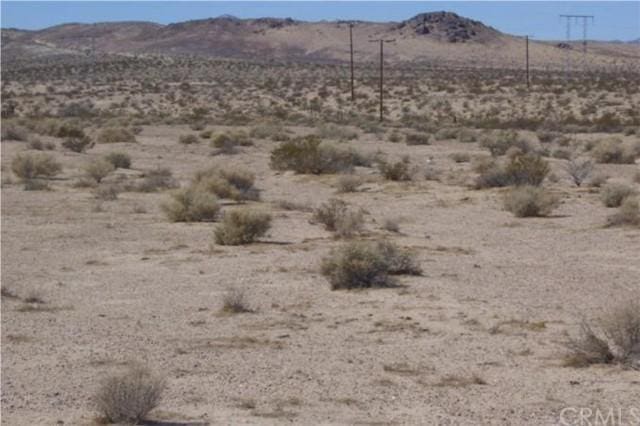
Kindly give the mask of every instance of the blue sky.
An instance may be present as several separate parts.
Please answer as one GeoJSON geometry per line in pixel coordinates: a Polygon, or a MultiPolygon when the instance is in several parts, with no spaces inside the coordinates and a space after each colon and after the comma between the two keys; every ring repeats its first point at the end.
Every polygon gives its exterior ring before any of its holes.
{"type": "MultiPolygon", "coordinates": [[[[72,2],[46,1],[4,1],[0,3],[2,28],[14,27],[26,29],[39,29],[66,22],[97,22],[130,20],[151,21],[165,24],[228,14],[243,18],[262,17],[289,17],[307,21],[345,19],[355,19],[375,21],[403,20],[421,12],[444,10],[452,11],[464,16],[481,21],[504,32],[519,35],[529,34],[539,39],[565,39],[565,23],[559,19],[558,14],[582,14],[595,15],[595,22],[589,26],[589,38],[601,40],[630,40],[640,38],[640,2],[576,1],[507,1],[503,2],[483,1],[418,2],[394,1],[291,1],[287,2],[263,1],[254,2],[236,1],[76,1],[72,2]]],[[[571,33],[579,39],[582,34],[581,26],[574,24],[571,33]]]]}

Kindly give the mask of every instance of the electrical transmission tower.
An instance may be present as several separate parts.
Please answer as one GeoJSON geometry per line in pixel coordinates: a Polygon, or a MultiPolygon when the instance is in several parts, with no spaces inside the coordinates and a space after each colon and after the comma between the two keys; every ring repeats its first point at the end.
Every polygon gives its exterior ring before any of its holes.
{"type": "Polygon", "coordinates": [[[380,45],[380,64],[379,87],[379,91],[380,113],[379,119],[381,123],[383,120],[383,69],[384,61],[383,56],[384,52],[383,47],[384,43],[388,43],[395,42],[395,39],[376,39],[374,40],[369,40],[369,42],[378,42],[380,45]]]}
{"type": "Polygon", "coordinates": [[[566,23],[566,34],[567,44],[565,60],[565,75],[567,79],[571,69],[570,45],[571,37],[571,24],[576,22],[576,24],[582,21],[583,37],[582,45],[583,49],[583,69],[586,68],[587,37],[588,22],[594,23],[594,15],[560,15],[560,19],[565,19],[566,23]]]}

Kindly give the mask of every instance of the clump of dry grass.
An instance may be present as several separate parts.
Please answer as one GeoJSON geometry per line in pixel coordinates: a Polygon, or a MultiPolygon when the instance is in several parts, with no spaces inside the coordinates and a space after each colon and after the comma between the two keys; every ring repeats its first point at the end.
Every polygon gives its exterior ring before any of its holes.
{"type": "Polygon", "coordinates": [[[388,287],[396,285],[396,281],[390,275],[405,274],[417,275],[421,273],[421,269],[409,252],[403,250],[388,242],[382,242],[355,242],[349,243],[334,251],[322,261],[321,272],[328,280],[333,290],[340,289],[368,288],[373,287],[388,287]]]}
{"type": "Polygon", "coordinates": [[[244,290],[233,287],[227,290],[224,295],[222,300],[223,304],[222,308],[222,312],[231,314],[246,313],[255,312],[251,307],[244,290]]]}
{"type": "Polygon", "coordinates": [[[165,380],[154,375],[147,368],[137,365],[120,374],[109,377],[100,386],[95,396],[95,402],[99,411],[107,421],[114,423],[138,423],[144,419],[150,411],[159,405],[166,386],[165,380]]]}
{"type": "Polygon", "coordinates": [[[191,187],[180,189],[176,191],[171,195],[172,199],[168,202],[161,205],[162,210],[164,211],[170,221],[175,222],[206,222],[215,221],[220,210],[217,198],[212,194],[197,187],[191,186],[191,187]]]}
{"type": "Polygon", "coordinates": [[[568,343],[569,354],[565,360],[566,366],[582,367],[594,364],[604,364],[617,363],[640,368],[640,303],[636,300],[627,301],[607,311],[604,316],[594,323],[583,321],[580,326],[580,333],[577,337],[570,339],[568,343]]]}
{"type": "Polygon", "coordinates": [[[506,210],[511,212],[518,217],[540,217],[549,215],[553,209],[557,207],[559,201],[557,197],[549,193],[546,189],[530,186],[520,186],[512,189],[504,196],[504,206],[506,210]]]}
{"type": "Polygon", "coordinates": [[[631,186],[619,183],[609,183],[603,187],[600,196],[603,203],[606,207],[618,207],[622,205],[623,201],[627,198],[636,194],[636,190],[631,186]]]}
{"type": "Polygon", "coordinates": [[[223,221],[214,231],[214,238],[216,243],[222,245],[236,245],[249,244],[265,234],[269,229],[271,225],[271,216],[266,213],[246,209],[244,210],[233,210],[224,214],[223,221]]]}
{"type": "Polygon", "coordinates": [[[238,168],[229,168],[214,167],[197,172],[193,179],[193,184],[221,198],[231,199],[236,201],[255,200],[259,199],[259,192],[254,186],[255,176],[250,172],[244,169],[238,168]]]}
{"type": "Polygon", "coordinates": [[[334,233],[339,237],[347,238],[351,237],[357,233],[361,232],[364,224],[364,217],[362,211],[354,211],[349,209],[347,203],[338,199],[330,199],[328,202],[324,203],[314,210],[312,223],[319,223],[323,224],[325,229],[334,233]]]}

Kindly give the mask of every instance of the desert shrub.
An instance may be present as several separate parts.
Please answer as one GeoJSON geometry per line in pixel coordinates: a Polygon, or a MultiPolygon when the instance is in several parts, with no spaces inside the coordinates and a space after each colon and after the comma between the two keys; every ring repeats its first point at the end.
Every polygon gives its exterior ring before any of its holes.
{"type": "MultiPolygon", "coordinates": [[[[571,159],[572,155],[572,151],[568,149],[563,148],[559,148],[552,151],[551,155],[553,158],[567,160],[571,159]]],[[[540,151],[538,152],[542,154],[540,155],[544,155],[548,156],[548,151],[540,151]]]]}
{"type": "Polygon", "coordinates": [[[160,206],[171,222],[204,222],[215,221],[220,210],[217,198],[212,194],[192,185],[191,187],[180,189],[171,194],[171,200],[160,206]]]}
{"type": "Polygon", "coordinates": [[[421,275],[421,269],[409,252],[390,243],[384,242],[357,242],[349,243],[334,251],[322,261],[321,272],[328,280],[333,290],[340,289],[379,287],[388,287],[396,284],[391,275],[409,274],[414,275],[421,275]]]}
{"type": "Polygon", "coordinates": [[[558,199],[553,195],[548,193],[545,189],[532,186],[521,186],[512,189],[504,196],[504,206],[506,210],[511,212],[518,217],[534,217],[547,216],[558,204],[558,199]]]}
{"type": "Polygon", "coordinates": [[[7,140],[20,141],[27,141],[28,137],[28,133],[27,129],[12,123],[6,123],[2,125],[1,134],[0,136],[3,141],[7,140]]]}
{"type": "Polygon", "coordinates": [[[31,149],[40,151],[47,150],[55,150],[55,145],[53,142],[49,142],[43,143],[39,138],[35,137],[31,137],[30,136],[28,145],[30,150],[31,149]]]}
{"type": "Polygon", "coordinates": [[[85,151],[85,150],[94,146],[94,142],[87,136],[81,137],[72,137],[66,138],[64,142],[62,142],[62,146],[67,149],[74,152],[80,153],[85,151]]]}
{"type": "Polygon", "coordinates": [[[609,178],[606,174],[600,173],[598,173],[591,177],[589,181],[589,186],[596,188],[600,188],[606,184],[609,178]]]}
{"type": "Polygon", "coordinates": [[[455,128],[444,128],[440,129],[436,132],[435,137],[438,140],[448,140],[457,138],[459,134],[459,130],[455,128]]]}
{"type": "Polygon", "coordinates": [[[352,140],[357,139],[359,135],[356,131],[352,131],[345,127],[332,124],[326,124],[320,126],[317,131],[317,135],[322,139],[336,140],[341,141],[352,140]]]}
{"type": "Polygon", "coordinates": [[[126,142],[131,143],[136,142],[135,136],[132,132],[127,129],[123,127],[114,127],[101,130],[97,137],[97,141],[100,143],[111,143],[126,142]]]}
{"type": "Polygon", "coordinates": [[[476,142],[477,138],[476,132],[471,129],[463,128],[461,128],[458,133],[457,138],[459,142],[468,143],[476,142]]]}
{"type": "Polygon", "coordinates": [[[185,135],[180,135],[179,138],[179,143],[185,145],[196,144],[200,142],[197,136],[193,134],[187,134],[185,135]]]}
{"type": "Polygon", "coordinates": [[[50,190],[50,186],[49,186],[48,182],[39,180],[37,179],[32,179],[24,181],[24,190],[29,191],[39,191],[50,190]]]}
{"type": "Polygon", "coordinates": [[[401,141],[402,139],[402,135],[395,129],[389,133],[387,140],[392,143],[397,143],[401,141]]]}
{"type": "Polygon", "coordinates": [[[635,188],[624,184],[616,183],[609,183],[602,188],[601,194],[601,199],[603,203],[606,207],[619,207],[626,198],[636,194],[635,188]]]}
{"type": "Polygon", "coordinates": [[[57,175],[62,169],[62,167],[51,155],[38,153],[36,154],[19,154],[12,160],[11,167],[14,174],[23,181],[27,181],[36,178],[47,178],[57,175]]]}
{"type": "Polygon", "coordinates": [[[388,163],[385,161],[379,161],[378,166],[379,169],[384,178],[389,180],[396,181],[408,181],[412,179],[409,161],[407,157],[406,157],[401,160],[393,163],[388,163]]]}
{"type": "Polygon", "coordinates": [[[408,145],[429,145],[431,142],[431,136],[426,133],[407,133],[405,136],[405,143],[408,145]]]}
{"type": "Polygon", "coordinates": [[[467,153],[457,152],[458,153],[454,153],[450,156],[453,161],[457,163],[463,163],[468,162],[471,160],[471,156],[467,153]]]}
{"type": "Polygon", "coordinates": [[[178,185],[170,169],[159,167],[145,172],[142,178],[142,182],[139,183],[135,189],[141,192],[153,192],[164,189],[174,188],[178,185]]]}
{"type": "Polygon", "coordinates": [[[536,132],[538,139],[541,143],[550,143],[552,142],[561,135],[560,133],[552,131],[544,130],[540,130],[536,132]]]}
{"type": "Polygon", "coordinates": [[[208,169],[197,172],[194,177],[193,182],[196,185],[222,198],[232,199],[236,201],[253,200],[259,199],[259,192],[253,185],[256,177],[250,172],[246,170],[238,168],[237,169],[227,168],[213,167],[208,169]]]}
{"type": "Polygon", "coordinates": [[[84,171],[86,176],[94,180],[99,183],[108,175],[115,170],[113,164],[106,160],[102,158],[92,161],[84,166],[84,171]]]}
{"type": "Polygon", "coordinates": [[[131,166],[131,160],[130,156],[126,153],[122,152],[111,152],[104,157],[109,162],[116,168],[129,169],[131,166]]]}
{"type": "Polygon", "coordinates": [[[362,180],[359,176],[346,174],[348,175],[341,175],[338,179],[337,185],[338,187],[338,192],[343,193],[356,192],[358,187],[362,184],[362,180]]]}
{"type": "Polygon", "coordinates": [[[618,212],[608,217],[607,222],[608,226],[636,226],[640,227],[640,203],[636,197],[626,197],[622,202],[618,212]]]}
{"type": "Polygon", "coordinates": [[[394,218],[385,218],[383,222],[382,227],[384,230],[390,231],[388,232],[399,233],[400,231],[400,226],[398,220],[394,218]]]}
{"type": "Polygon", "coordinates": [[[204,130],[206,131],[202,131],[199,135],[200,138],[205,139],[210,139],[212,136],[212,130],[204,130]]]}
{"type": "Polygon", "coordinates": [[[541,157],[535,154],[530,153],[513,157],[505,167],[505,173],[510,184],[515,185],[529,185],[538,186],[542,184],[550,169],[548,162],[541,157]]]}
{"type": "Polygon", "coordinates": [[[99,388],[95,396],[95,400],[98,410],[109,422],[116,423],[126,422],[137,423],[144,419],[147,414],[159,404],[166,385],[164,379],[155,376],[146,368],[135,365],[122,374],[112,376],[106,379],[99,388]]]}
{"type": "Polygon", "coordinates": [[[96,199],[103,201],[112,201],[117,199],[120,189],[117,185],[113,185],[109,184],[110,185],[101,185],[97,187],[94,191],[94,195],[96,199]]]}
{"type": "Polygon", "coordinates": [[[357,165],[367,165],[367,160],[354,151],[341,149],[325,144],[317,137],[317,136],[312,135],[283,142],[271,152],[271,167],[276,170],[292,170],[298,173],[309,174],[335,173],[348,171],[357,165]]]}
{"type": "Polygon", "coordinates": [[[337,236],[348,238],[361,231],[364,223],[364,217],[361,211],[354,211],[349,209],[347,204],[343,201],[338,199],[330,199],[328,202],[324,203],[314,210],[312,221],[314,223],[321,223],[327,231],[335,232],[337,236]]]}
{"type": "Polygon", "coordinates": [[[516,132],[510,131],[502,131],[493,136],[489,135],[483,138],[480,143],[481,146],[489,150],[492,156],[498,156],[506,154],[508,150],[514,148],[518,149],[520,153],[525,153],[530,151],[531,149],[528,143],[523,139],[519,138],[516,132]]]}
{"type": "Polygon", "coordinates": [[[636,171],[633,177],[633,181],[636,183],[640,184],[640,170],[639,170],[637,171],[636,171]]]}
{"type": "Polygon", "coordinates": [[[474,170],[478,173],[473,186],[478,189],[498,187],[502,187],[510,185],[510,181],[503,167],[493,159],[478,159],[474,165],[474,170]]]}
{"type": "Polygon", "coordinates": [[[269,229],[271,225],[271,216],[266,213],[249,210],[234,210],[224,214],[223,222],[214,230],[214,238],[216,243],[222,245],[238,245],[251,243],[265,234],[269,229]]]}
{"type": "Polygon", "coordinates": [[[571,159],[566,165],[566,170],[569,175],[576,186],[580,187],[585,180],[590,176],[593,170],[594,165],[591,161],[587,160],[571,159]]]}
{"type": "Polygon", "coordinates": [[[321,272],[329,280],[332,290],[377,287],[389,287],[395,285],[395,280],[389,275],[389,264],[374,244],[361,242],[352,242],[332,252],[327,258],[323,259],[321,266],[321,272]]]}
{"type": "Polygon", "coordinates": [[[570,351],[566,364],[579,367],[595,364],[603,364],[616,363],[638,367],[640,363],[640,356],[637,351],[640,346],[640,304],[637,299],[631,299],[607,311],[597,322],[589,323],[584,320],[581,324],[580,336],[569,340],[568,347],[570,351]]]}
{"type": "Polygon", "coordinates": [[[633,164],[637,155],[631,147],[624,145],[620,139],[614,138],[610,138],[601,141],[592,148],[591,154],[595,160],[599,163],[630,164],[633,164]]]}
{"type": "Polygon", "coordinates": [[[245,132],[239,131],[237,132],[225,133],[221,133],[215,136],[212,141],[211,144],[212,147],[217,148],[225,152],[232,151],[238,146],[249,146],[253,145],[253,143],[245,132]]]}
{"type": "Polygon", "coordinates": [[[222,312],[231,314],[246,313],[254,312],[250,305],[247,299],[245,291],[234,287],[227,290],[223,296],[223,300],[222,312]]]}
{"type": "Polygon", "coordinates": [[[61,138],[83,138],[86,136],[84,130],[78,126],[72,123],[66,122],[58,123],[54,122],[52,128],[46,129],[45,134],[56,137],[61,138]]]}

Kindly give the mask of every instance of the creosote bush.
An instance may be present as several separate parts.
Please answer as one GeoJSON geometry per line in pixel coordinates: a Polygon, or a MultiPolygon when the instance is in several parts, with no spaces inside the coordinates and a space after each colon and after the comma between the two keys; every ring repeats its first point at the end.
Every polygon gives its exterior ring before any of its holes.
{"type": "Polygon", "coordinates": [[[393,163],[388,163],[385,161],[379,161],[378,166],[379,169],[384,178],[389,180],[396,181],[409,181],[412,179],[410,167],[410,163],[408,157],[406,157],[401,160],[393,163]]]}
{"type": "Polygon", "coordinates": [[[387,242],[351,242],[334,251],[322,261],[321,272],[328,280],[333,290],[379,287],[388,287],[395,286],[396,282],[391,275],[398,274],[420,274],[421,270],[409,253],[387,242]]]}
{"type": "Polygon", "coordinates": [[[305,174],[328,174],[349,171],[355,166],[363,166],[368,165],[368,161],[355,151],[342,149],[323,143],[317,136],[312,135],[283,142],[271,152],[271,167],[276,170],[292,170],[298,173],[305,174]]]}
{"type": "Polygon", "coordinates": [[[207,191],[212,193],[221,198],[231,199],[236,201],[255,200],[259,200],[259,191],[253,186],[255,179],[254,174],[242,168],[232,168],[212,167],[208,169],[196,172],[193,179],[193,184],[198,186],[207,191]]]}
{"type": "Polygon", "coordinates": [[[636,298],[609,309],[597,322],[582,321],[580,333],[577,338],[570,339],[567,345],[570,351],[565,362],[566,366],[583,367],[593,364],[607,364],[616,363],[638,368],[640,367],[640,304],[636,298]]]}
{"type": "Polygon", "coordinates": [[[97,183],[99,183],[115,169],[112,163],[103,158],[101,158],[92,161],[86,165],[85,165],[84,169],[86,176],[92,179],[97,183]]]}
{"type": "Polygon", "coordinates": [[[549,164],[541,157],[535,154],[529,153],[530,154],[518,155],[508,161],[507,165],[502,165],[494,160],[488,159],[479,161],[474,168],[479,174],[475,182],[476,189],[496,187],[502,187],[512,185],[523,185],[538,186],[542,184],[550,169],[549,164]]]}
{"type": "Polygon", "coordinates": [[[218,149],[224,153],[230,153],[235,152],[237,146],[249,146],[253,145],[253,143],[246,133],[242,131],[236,131],[238,132],[223,133],[216,135],[211,142],[211,146],[218,149]]]}
{"type": "Polygon", "coordinates": [[[637,197],[626,197],[623,201],[618,211],[609,217],[607,222],[608,226],[631,226],[640,227],[640,202],[637,197]]]}
{"type": "Polygon", "coordinates": [[[115,168],[129,169],[131,166],[131,157],[127,153],[121,152],[111,152],[105,156],[105,159],[111,163],[115,168]]]}
{"type": "Polygon", "coordinates": [[[624,184],[616,183],[610,183],[605,185],[602,189],[600,196],[603,203],[607,207],[619,207],[627,197],[635,195],[637,193],[633,187],[624,184]]]}
{"type": "Polygon", "coordinates": [[[481,146],[489,150],[492,156],[498,156],[506,154],[509,149],[516,148],[522,153],[529,152],[531,149],[528,143],[523,139],[519,138],[516,132],[510,131],[502,131],[493,136],[488,135],[483,138],[480,143],[481,146]]]}
{"type": "Polygon", "coordinates": [[[37,178],[48,178],[56,175],[62,170],[62,166],[57,162],[53,156],[46,154],[39,153],[35,154],[17,154],[12,161],[11,166],[13,173],[19,178],[24,181],[28,181],[37,178]]]}
{"type": "Polygon", "coordinates": [[[125,128],[121,127],[113,127],[101,130],[97,137],[97,141],[100,143],[111,143],[126,142],[131,143],[136,142],[135,134],[125,128]]]}
{"type": "Polygon", "coordinates": [[[271,216],[266,213],[249,210],[232,210],[224,214],[223,221],[214,231],[214,238],[216,243],[222,245],[236,245],[249,244],[265,234],[269,229],[271,225],[271,216]]]}
{"type": "Polygon", "coordinates": [[[220,210],[216,196],[197,187],[191,186],[192,187],[180,189],[171,194],[172,199],[161,206],[170,221],[175,222],[208,222],[215,221],[220,210]]]}
{"type": "Polygon", "coordinates": [[[124,373],[107,378],[98,389],[94,399],[99,411],[107,421],[114,423],[132,423],[136,424],[145,418],[146,415],[160,403],[163,392],[166,386],[165,380],[152,374],[148,369],[140,366],[133,366],[124,373]]]}
{"type": "Polygon", "coordinates": [[[518,217],[541,217],[549,215],[553,209],[557,207],[558,203],[557,197],[549,193],[545,189],[532,186],[520,186],[512,189],[504,196],[504,206],[506,210],[511,212],[518,217]]]}

